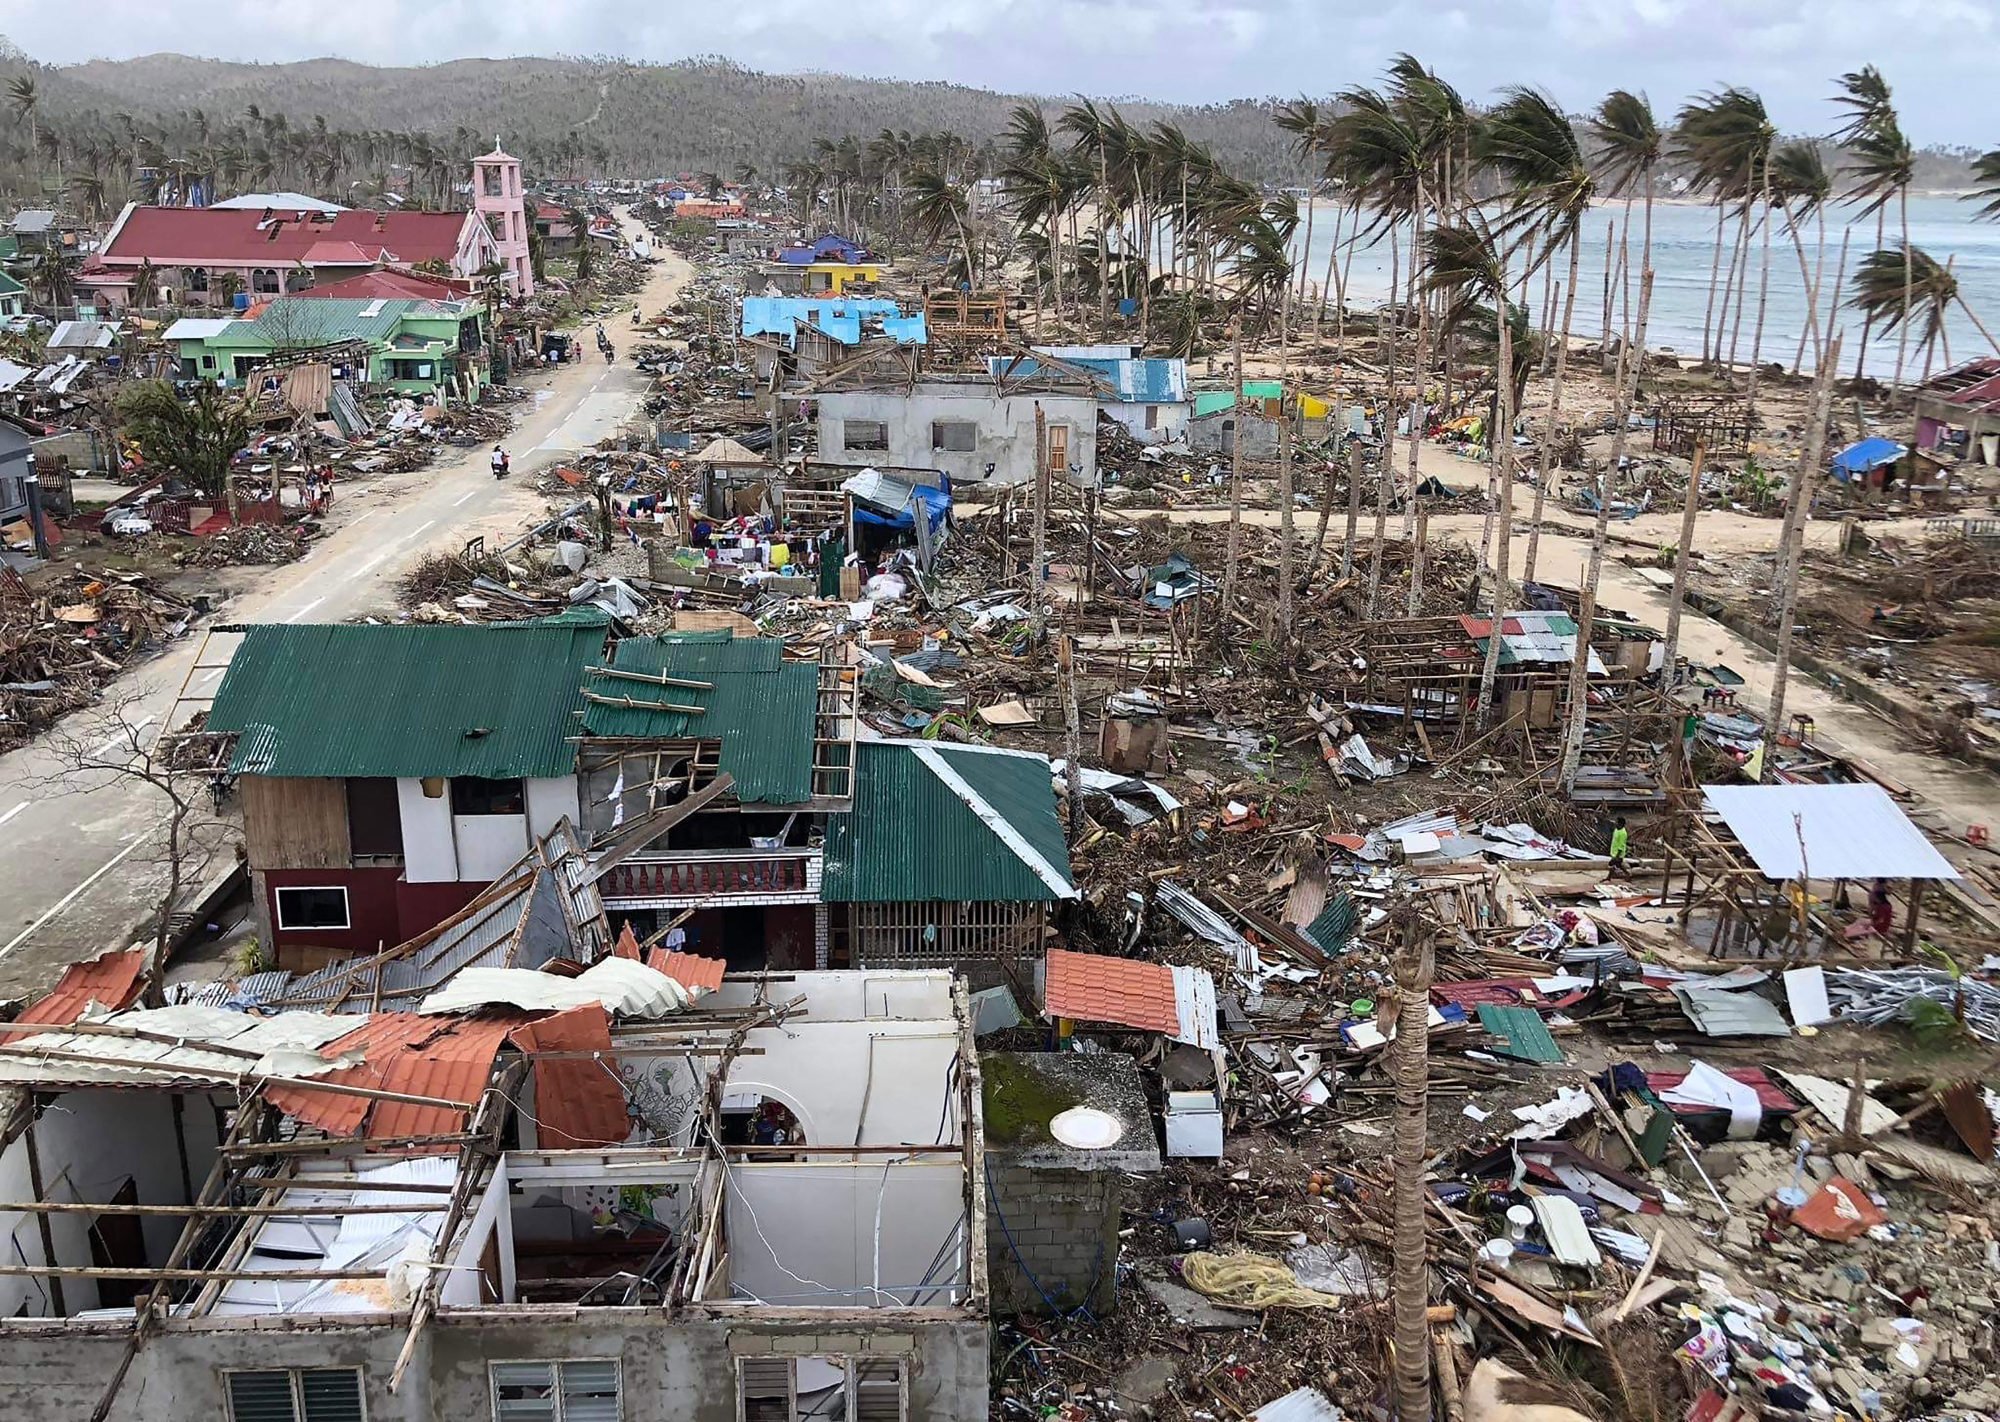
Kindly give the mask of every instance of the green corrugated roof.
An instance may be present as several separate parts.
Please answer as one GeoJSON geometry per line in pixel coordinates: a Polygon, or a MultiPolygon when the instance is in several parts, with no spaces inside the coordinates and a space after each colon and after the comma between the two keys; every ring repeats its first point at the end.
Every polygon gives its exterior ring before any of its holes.
{"type": "Polygon", "coordinates": [[[781,640],[770,638],[736,638],[726,635],[631,638],[618,643],[612,664],[618,670],[713,682],[714,691],[655,686],[620,678],[589,678],[585,686],[596,694],[704,707],[702,715],[652,711],[587,703],[583,726],[589,735],[615,737],[701,738],[721,741],[720,768],[734,777],[736,797],[743,803],[796,804],[810,800],[818,674],[814,663],[783,660],[781,640]]]}
{"type": "Polygon", "coordinates": [[[24,294],[26,289],[23,285],[4,271],[0,271],[0,296],[8,296],[24,294]]]}
{"type": "Polygon", "coordinates": [[[572,774],[583,674],[602,654],[607,618],[584,621],[454,626],[314,624],[252,626],[229,664],[208,719],[208,729],[241,733],[232,766],[237,772],[286,777],[552,777],[572,774]]]}
{"type": "Polygon", "coordinates": [[[1500,1054],[1531,1062],[1556,1063],[1564,1062],[1564,1056],[1539,1014],[1533,1008],[1483,1004],[1478,1010],[1481,1027],[1501,1041],[1495,1048],[1500,1054]]]}
{"type": "Polygon", "coordinates": [[[309,348],[356,340],[386,343],[404,317],[412,313],[441,317],[451,313],[434,302],[417,298],[354,299],[350,298],[282,297],[274,298],[255,319],[233,322],[208,343],[220,346],[279,346],[309,348]]]}
{"type": "Polygon", "coordinates": [[[1055,900],[1075,892],[1059,893],[1003,835],[981,818],[955,784],[937,772],[933,758],[1003,820],[1014,836],[1068,885],[1071,866],[1045,756],[925,743],[865,742],[858,744],[853,811],[828,817],[822,896],[827,902],[1003,902],[1055,900]]]}

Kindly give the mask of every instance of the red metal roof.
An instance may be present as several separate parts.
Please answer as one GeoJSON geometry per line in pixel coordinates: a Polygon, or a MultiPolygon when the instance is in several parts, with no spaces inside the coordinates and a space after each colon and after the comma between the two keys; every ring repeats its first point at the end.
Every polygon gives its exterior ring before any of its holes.
{"type": "Polygon", "coordinates": [[[534,1112],[538,1129],[538,1144],[544,1149],[565,1149],[615,1145],[627,1139],[632,1128],[625,1095],[612,1058],[608,1016],[602,1005],[592,1002],[513,1029],[509,1040],[523,1052],[602,1052],[602,1060],[538,1060],[534,1066],[534,1112]]]}
{"type": "Polygon", "coordinates": [[[1173,975],[1166,965],[1051,948],[1047,954],[1043,1004],[1048,1015],[1075,1020],[1112,1023],[1148,1031],[1170,1033],[1180,1029],[1173,975]]]}
{"type": "Polygon", "coordinates": [[[465,298],[471,291],[470,283],[391,269],[378,269],[305,289],[293,294],[303,297],[357,299],[365,300],[407,298],[437,300],[456,300],[465,298]]]}
{"type": "MultiPolygon", "coordinates": [[[[1723,1074],[1739,1083],[1754,1088],[1764,1114],[1796,1114],[1799,1105],[1757,1067],[1725,1068],[1723,1074]]],[[[1648,1086],[1657,1096],[1680,1085],[1688,1073],[1682,1069],[1645,1073],[1648,1086]]],[[[1700,1114],[1722,1108],[1688,1104],[1668,1103],[1675,1114],[1700,1114]]]]}
{"type": "Polygon", "coordinates": [[[307,1087],[276,1087],[267,1092],[268,1099],[284,1112],[339,1137],[363,1134],[380,1137],[448,1134],[465,1128],[469,1107],[478,1102],[491,1076],[494,1058],[507,1035],[522,1024],[517,1016],[473,1020],[402,1013],[372,1015],[363,1025],[324,1046],[320,1055],[331,1060],[360,1051],[363,1061],[326,1074],[324,1081],[461,1103],[458,1107],[430,1106],[320,1091],[307,1087]]]}
{"type": "Polygon", "coordinates": [[[680,983],[698,996],[719,990],[727,965],[724,960],[708,958],[655,948],[647,956],[647,965],[680,983]]]}
{"type": "Polygon", "coordinates": [[[393,260],[413,264],[435,259],[450,262],[455,258],[468,213],[452,212],[351,210],[328,214],[274,211],[268,221],[262,210],[136,206],[124,215],[99,257],[105,265],[129,267],[149,258],[155,265],[262,264],[283,267],[299,262],[348,265],[373,263],[385,250],[393,260]]]}
{"type": "MultiPolygon", "coordinates": [[[[136,948],[103,954],[92,960],[70,964],[50,992],[22,1013],[16,1021],[27,1024],[68,1024],[78,1022],[92,1001],[109,1010],[120,1010],[134,1003],[143,988],[146,949],[136,948]]],[[[16,1034],[0,1034],[1,1042],[16,1034]]]]}
{"type": "Polygon", "coordinates": [[[641,958],[640,946],[629,920],[623,923],[611,951],[611,955],[636,961],[641,958]]]}

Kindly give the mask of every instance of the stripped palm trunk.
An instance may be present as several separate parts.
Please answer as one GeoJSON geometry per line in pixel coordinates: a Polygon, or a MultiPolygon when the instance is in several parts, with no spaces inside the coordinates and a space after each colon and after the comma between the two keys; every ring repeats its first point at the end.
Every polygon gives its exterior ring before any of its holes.
{"type": "MultiPolygon", "coordinates": [[[[1587,684],[1590,634],[1594,621],[1599,581],[1602,569],[1613,490],[1613,476],[1624,458],[1627,442],[1631,385],[1626,381],[1629,348],[1620,355],[1614,416],[1616,424],[1611,460],[1600,490],[1584,584],[1581,591],[1575,647],[1567,691],[1565,738],[1558,779],[1563,794],[1572,792],[1580,764],[1587,719],[1587,684]]],[[[1641,277],[1641,312],[1648,310],[1653,274],[1649,267],[1641,277]]],[[[1631,345],[1642,345],[1644,332],[1639,331],[1631,345]]]]}
{"type": "MultiPolygon", "coordinates": [[[[1419,290],[1412,290],[1418,305],[1418,320],[1413,374],[1414,394],[1409,406],[1409,428],[1407,459],[1408,479],[1404,516],[1404,536],[1411,546],[1410,582],[1406,600],[1406,612],[1414,617],[1420,604],[1424,574],[1422,546],[1416,528],[1422,433],[1427,416],[1425,401],[1426,395],[1430,297],[1419,290]]],[[[1413,244],[1411,278],[1415,289],[1418,272],[1417,246],[1413,244]]],[[[1421,242],[1422,222],[1421,209],[1413,227],[1413,243],[1421,242]]]]}
{"type": "MultiPolygon", "coordinates": [[[[1511,439],[1494,438],[1490,443],[1493,460],[1493,477],[1499,487],[1494,519],[1491,625],[1480,676],[1478,725],[1483,728],[1490,723],[1501,639],[1501,625],[1509,595],[1511,520],[1512,516],[1513,454],[1511,439]]],[[[1495,423],[1498,430],[1511,430],[1513,420],[1512,337],[1504,300],[1498,300],[1495,423]]]]}
{"type": "Polygon", "coordinates": [[[1704,318],[1703,359],[1705,366],[1719,363],[1720,342],[1712,339],[1716,327],[1715,316],[1718,287],[1720,278],[1726,205],[1718,195],[1717,206],[1716,231],[1707,301],[1704,318]]]}
{"type": "Polygon", "coordinates": [[[1281,647],[1291,646],[1293,632],[1294,598],[1293,576],[1295,556],[1293,438],[1289,412],[1281,409],[1279,432],[1279,476],[1280,528],[1278,614],[1281,647]]]}
{"type": "Polygon", "coordinates": [[[1770,704],[1766,718],[1761,753],[1761,780],[1770,778],[1775,768],[1777,742],[1785,724],[1785,704],[1799,585],[1799,566],[1813,480],[1822,461],[1842,338],[1836,334],[1829,342],[1828,355],[1816,377],[1811,419],[1799,463],[1793,475],[1790,503],[1781,536],[1778,563],[1782,581],[1770,704]]]}
{"type": "Polygon", "coordinates": [[[1679,635],[1687,575],[1693,560],[1692,545],[1696,529],[1696,516],[1700,501],[1700,482],[1705,453],[1705,445],[1698,439],[1694,448],[1675,557],[1674,577],[1664,637],[1662,664],[1662,686],[1669,691],[1676,683],[1679,635]]]}
{"type": "Polygon", "coordinates": [[[1746,399],[1746,407],[1749,417],[1754,420],[1761,362],[1761,343],[1767,311],[1770,268],[1771,234],[1773,219],[1770,201],[1769,167],[1766,163],[1762,207],[1762,253],[1758,295],[1757,316],[1754,324],[1749,381],[1746,399]]]}
{"type": "MultiPolygon", "coordinates": [[[[1523,572],[1523,581],[1533,581],[1535,577],[1547,486],[1550,478],[1554,446],[1558,431],[1579,270],[1580,239],[1571,236],[1568,287],[1563,300],[1562,328],[1558,337],[1547,427],[1542,445],[1523,572]]],[[[1495,431],[1495,438],[1501,437],[1507,431],[1495,431]]]]}
{"type": "Polygon", "coordinates": [[[1392,1198],[1393,1236],[1392,1308],[1393,1315],[1394,1392],[1398,1422],[1428,1422],[1432,1411],[1428,1310],[1430,1287],[1427,1244],[1425,1167],[1428,1156],[1428,992],[1434,971],[1434,953],[1423,925],[1413,914],[1404,924],[1403,942],[1394,962],[1398,1001],[1394,1057],[1395,1101],[1392,1198]]]}
{"type": "Polygon", "coordinates": [[[1913,291],[1914,265],[1911,256],[1907,202],[1908,187],[1906,183],[1898,189],[1903,261],[1904,287],[1900,321],[1898,323],[1898,347],[1894,381],[1895,389],[1903,387],[1913,291]]]}
{"type": "Polygon", "coordinates": [[[1392,229],[1389,234],[1392,256],[1391,305],[1386,346],[1386,372],[1387,394],[1383,404],[1383,445],[1377,473],[1378,491],[1366,615],[1372,619],[1377,614],[1384,560],[1388,509],[1394,477],[1397,321],[1393,297],[1400,292],[1399,247],[1392,229]]]}
{"type": "Polygon", "coordinates": [[[1342,580],[1351,577],[1354,566],[1365,451],[1360,439],[1350,441],[1349,454],[1349,488],[1347,516],[1341,571],[1342,580]]]}
{"type": "Polygon", "coordinates": [[[1241,330],[1241,319],[1239,315],[1232,331],[1235,373],[1230,479],[1230,513],[1226,551],[1225,573],[1217,629],[1220,636],[1229,624],[1238,572],[1241,537],[1241,466],[1244,441],[1244,381],[1241,330]]]}

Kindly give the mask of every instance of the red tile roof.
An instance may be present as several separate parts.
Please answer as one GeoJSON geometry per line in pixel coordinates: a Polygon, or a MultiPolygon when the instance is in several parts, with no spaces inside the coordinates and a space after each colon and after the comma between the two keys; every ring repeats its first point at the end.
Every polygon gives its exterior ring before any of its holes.
{"type": "Polygon", "coordinates": [[[1051,948],[1046,956],[1044,1005],[1047,1015],[1081,1021],[1103,1022],[1163,1033],[1178,1031],[1179,1020],[1173,976],[1165,965],[1051,948]]]}
{"type": "MultiPolygon", "coordinates": [[[[131,1006],[142,990],[147,950],[142,948],[105,953],[94,959],[69,965],[51,991],[18,1016],[17,1022],[32,1024],[69,1024],[79,1021],[92,1001],[111,1011],[131,1006]]],[[[0,1034],[1,1042],[15,1034],[0,1034]]]]}
{"type": "Polygon", "coordinates": [[[305,289],[293,294],[305,297],[358,299],[365,300],[406,298],[440,300],[462,299],[470,293],[471,283],[391,269],[378,269],[305,289]]]}
{"type": "Polygon", "coordinates": [[[321,1055],[331,1061],[359,1051],[364,1060],[326,1074],[324,1081],[461,1103],[455,1107],[421,1105],[286,1086],[271,1088],[267,1098],[282,1111],[336,1136],[394,1137],[449,1134],[464,1129],[470,1107],[477,1103],[491,1076],[494,1058],[508,1034],[522,1024],[518,1017],[463,1019],[402,1013],[372,1015],[363,1025],[324,1046],[321,1055]]]}
{"type": "Polygon", "coordinates": [[[287,267],[297,262],[353,265],[377,262],[385,251],[392,260],[413,264],[435,259],[450,262],[456,255],[468,213],[452,212],[352,210],[329,214],[274,211],[268,222],[262,210],[136,206],[123,216],[99,257],[108,266],[131,266],[149,258],[155,265],[258,264],[287,267]]]}
{"type": "Polygon", "coordinates": [[[534,1106],[540,1148],[565,1149],[615,1145],[627,1139],[633,1127],[612,1056],[608,1016],[603,1006],[592,1002],[513,1029],[509,1040],[523,1052],[602,1052],[602,1060],[538,1060],[534,1066],[534,1106]]]}
{"type": "Polygon", "coordinates": [[[727,966],[726,961],[655,948],[647,956],[647,965],[680,983],[698,996],[719,990],[727,966]]]}

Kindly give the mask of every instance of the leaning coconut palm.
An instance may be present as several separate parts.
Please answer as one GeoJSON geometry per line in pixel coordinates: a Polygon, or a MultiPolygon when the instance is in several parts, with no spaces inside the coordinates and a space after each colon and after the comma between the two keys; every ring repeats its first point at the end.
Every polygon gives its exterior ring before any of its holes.
{"type": "MultiPolygon", "coordinates": [[[[1023,235],[1046,232],[1048,286],[1058,323],[1062,319],[1063,297],[1061,246],[1061,223],[1070,201],[1070,172],[1064,158],[1053,150],[1051,130],[1040,110],[1024,103],[1011,111],[1005,135],[1008,154],[998,173],[1004,203],[1023,235]]],[[[1038,304],[1044,284],[1037,281],[1035,291],[1038,304]]],[[[1041,324],[1038,310],[1036,324],[1039,335],[1041,324]]]]}
{"type": "Polygon", "coordinates": [[[906,176],[905,187],[911,220],[916,231],[924,240],[935,245],[956,242],[962,262],[962,278],[969,288],[978,288],[980,272],[971,237],[970,201],[967,188],[932,167],[918,167],[906,176]]]}
{"type": "Polygon", "coordinates": [[[2000,148],[1983,154],[1975,160],[1973,186],[1960,200],[1982,203],[1975,216],[1983,220],[2000,221],[2000,148]]]}
{"type": "MultiPolygon", "coordinates": [[[[1320,145],[1325,132],[1324,120],[1318,104],[1310,98],[1301,97],[1295,100],[1282,102],[1273,109],[1273,123],[1292,137],[1291,153],[1303,168],[1306,205],[1304,220],[1304,251],[1310,254],[1314,221],[1314,199],[1323,162],[1320,145]]],[[[1303,304],[1309,279],[1308,263],[1299,263],[1298,299],[1303,304]]]]}
{"type": "Polygon", "coordinates": [[[1474,314],[1482,302],[1491,304],[1496,338],[1495,390],[1487,442],[1490,457],[1485,546],[1496,550],[1490,566],[1482,556],[1480,571],[1488,587],[1488,606],[1493,622],[1480,677],[1479,724],[1483,727],[1490,719],[1500,643],[1499,626],[1510,597],[1509,566],[1514,474],[1511,437],[1515,391],[1512,344],[1513,322],[1509,319],[1507,257],[1497,235],[1473,209],[1468,209],[1464,224],[1435,227],[1426,236],[1422,284],[1426,292],[1444,297],[1447,327],[1474,314]]]}
{"type": "Polygon", "coordinates": [[[1804,349],[1809,338],[1817,358],[1824,353],[1817,313],[1825,253],[1824,209],[1832,194],[1832,183],[1822,160],[1818,144],[1807,139],[1782,144],[1773,152],[1770,164],[1770,191],[1783,216],[1797,256],[1803,286],[1807,294],[1807,317],[1793,367],[1802,371],[1804,349]],[[1817,225],[1815,265],[1809,272],[1802,240],[1802,224],[1810,217],[1817,225]]]}
{"type": "MultiPolygon", "coordinates": [[[[1877,216],[1877,250],[1888,250],[1883,239],[1883,223],[1890,200],[1897,201],[1902,246],[1909,247],[1908,192],[1915,175],[1915,153],[1902,129],[1886,83],[1872,67],[1846,79],[1862,81],[1858,100],[1850,87],[1848,103],[1856,115],[1841,135],[1846,145],[1850,198],[1863,203],[1862,216],[1877,216]]],[[[1906,313],[1898,323],[1899,339],[1894,384],[1902,385],[1907,357],[1910,322],[1906,313]]],[[[1914,287],[1905,292],[1905,307],[1916,298],[1914,287]]],[[[1867,351],[1869,330],[1863,329],[1862,359],[1867,351]]]]}
{"type": "MultiPolygon", "coordinates": [[[[1542,511],[1558,431],[1579,270],[1582,229],[1597,192],[1597,182],[1571,124],[1548,94],[1524,86],[1504,90],[1502,102],[1488,115],[1480,131],[1479,155],[1500,177],[1508,193],[1504,225],[1509,232],[1534,236],[1544,263],[1566,247],[1569,258],[1568,280],[1555,352],[1554,371],[1523,577],[1532,581],[1536,568],[1542,511]]],[[[1505,438],[1505,428],[1495,430],[1496,438],[1505,438]]]]}
{"type": "MultiPolygon", "coordinates": [[[[1591,119],[1590,128],[1596,147],[1593,155],[1603,171],[1608,190],[1625,197],[1628,217],[1634,188],[1642,189],[1644,199],[1641,262],[1641,294],[1635,322],[1626,339],[1637,348],[1629,367],[1635,386],[1644,365],[1645,338],[1650,312],[1650,287],[1643,275],[1652,271],[1652,241],[1656,172],[1664,154],[1664,137],[1645,94],[1619,90],[1608,95],[1591,119]]],[[[1621,233],[1621,262],[1629,266],[1624,255],[1626,235],[1621,233]]]]}
{"type": "Polygon", "coordinates": [[[1736,258],[1732,256],[1729,282],[1723,285],[1720,311],[1716,304],[1725,220],[1730,204],[1736,204],[1742,222],[1736,251],[1744,253],[1748,243],[1751,200],[1758,190],[1762,166],[1775,133],[1761,98],[1748,90],[1732,87],[1705,94],[1681,109],[1674,136],[1677,154],[1689,171],[1691,189],[1704,194],[1717,204],[1716,248],[1711,271],[1708,305],[1704,319],[1704,360],[1712,365],[1722,363],[1726,349],[1723,333],[1728,324],[1729,287],[1735,283],[1736,258]]]}
{"type": "Polygon", "coordinates": [[[1929,373],[1932,354],[1940,349],[1947,364],[1951,361],[1947,320],[1951,309],[1955,304],[2000,354],[2000,345],[1964,298],[1958,282],[1948,265],[1941,265],[1921,248],[1903,247],[1874,251],[1861,259],[1848,305],[1876,318],[1884,332],[1912,325],[1919,329],[1918,348],[1923,355],[1925,379],[1929,373]]]}
{"type": "MultiPolygon", "coordinates": [[[[1874,65],[1841,75],[1832,103],[1845,112],[1844,122],[1831,135],[1832,142],[1848,146],[1886,119],[1892,125],[1896,122],[1891,87],[1874,65]]],[[[1855,379],[1862,378],[1873,332],[1871,319],[1865,322],[1858,346],[1855,379]]],[[[1886,202],[1871,202],[1870,207],[1876,219],[1875,247],[1879,250],[1886,247],[1886,202]]],[[[1849,197],[1863,196],[1856,191],[1849,197]]]]}

